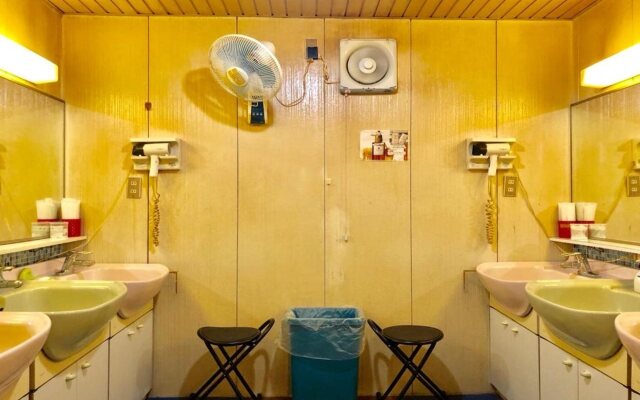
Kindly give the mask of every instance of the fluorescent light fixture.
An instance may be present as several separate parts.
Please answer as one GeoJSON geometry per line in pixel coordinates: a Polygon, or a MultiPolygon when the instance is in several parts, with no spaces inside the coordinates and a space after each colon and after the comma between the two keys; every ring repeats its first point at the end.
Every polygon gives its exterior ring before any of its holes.
{"type": "Polygon", "coordinates": [[[631,78],[640,74],[640,43],[639,43],[601,61],[588,67],[582,71],[582,86],[588,87],[601,88],[606,87],[631,78]]]}
{"type": "Polygon", "coordinates": [[[0,35],[0,69],[26,81],[36,84],[38,84],[58,81],[58,66],[54,63],[13,41],[4,36],[0,35]]]}

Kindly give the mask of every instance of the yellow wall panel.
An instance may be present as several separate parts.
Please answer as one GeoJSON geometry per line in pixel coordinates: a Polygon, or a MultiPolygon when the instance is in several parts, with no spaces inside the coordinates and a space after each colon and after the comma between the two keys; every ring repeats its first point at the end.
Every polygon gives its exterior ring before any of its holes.
{"type": "Polygon", "coordinates": [[[63,96],[66,101],[66,167],[65,171],[66,195],[82,200],[82,215],[85,234],[96,239],[88,247],[95,253],[97,261],[116,262],[145,262],[147,258],[146,245],[147,201],[125,199],[123,191],[119,193],[131,168],[129,138],[139,136],[147,136],[146,114],[144,105],[147,97],[147,19],[136,17],[100,17],[68,16],[63,19],[63,47],[64,51],[63,80],[68,79],[64,86],[63,96]],[[115,202],[113,211],[109,216],[108,211],[115,202]]]}
{"type": "MultiPolygon", "coordinates": [[[[337,79],[339,63],[339,41],[343,38],[395,38],[398,46],[398,93],[391,95],[342,96],[336,84],[326,87],[326,173],[332,184],[326,186],[325,232],[326,254],[326,305],[353,305],[363,308],[365,315],[383,326],[410,322],[411,289],[409,183],[410,175],[409,162],[383,162],[363,161],[359,159],[360,131],[366,129],[409,129],[411,83],[410,60],[410,24],[408,20],[347,20],[327,19],[326,23],[325,54],[333,81],[337,79]]],[[[360,393],[367,394],[384,390],[396,371],[397,364],[378,338],[367,328],[367,345],[360,367],[360,393]]]]}
{"type": "MultiPolygon", "coordinates": [[[[498,21],[498,137],[515,137],[517,141],[513,148],[517,158],[515,165],[527,190],[534,209],[549,235],[556,236],[557,202],[570,200],[570,167],[569,104],[572,97],[571,22],[540,22],[498,21]]],[[[526,207],[522,192],[515,198],[502,197],[502,174],[498,175],[499,234],[499,259],[505,261],[536,261],[559,257],[557,252],[526,207]]]]}
{"type": "MultiPolygon", "coordinates": [[[[257,326],[271,316],[279,321],[287,309],[293,306],[320,306],[324,304],[324,245],[323,241],[324,213],[324,124],[324,102],[321,65],[317,62],[311,67],[307,80],[307,96],[299,106],[284,108],[274,100],[270,101],[271,121],[266,127],[249,126],[246,120],[246,103],[241,101],[238,123],[238,183],[238,324],[242,326],[257,326]]],[[[257,19],[239,18],[237,32],[274,43],[283,70],[283,84],[279,96],[286,104],[302,95],[302,81],[306,64],[303,53],[306,38],[322,38],[324,34],[323,21],[319,19],[257,19]]],[[[250,360],[246,369],[256,389],[266,396],[283,396],[289,393],[288,366],[288,354],[279,349],[273,340],[280,334],[278,321],[273,331],[250,360]]]]}
{"type": "Polygon", "coordinates": [[[173,173],[160,173],[158,179],[161,219],[160,245],[149,253],[150,262],[162,263],[178,273],[180,285],[176,294],[173,285],[165,285],[156,308],[155,321],[154,396],[186,396],[197,388],[213,370],[211,359],[203,344],[195,334],[200,326],[227,326],[236,324],[236,254],[237,160],[236,99],[216,83],[209,69],[208,50],[213,41],[222,35],[235,33],[235,18],[181,17],[151,17],[149,26],[150,100],[153,106],[150,116],[150,137],[179,137],[182,141],[181,171],[173,173]],[[177,347],[180,351],[163,351],[177,347]]]}
{"type": "Polygon", "coordinates": [[[589,66],[630,46],[635,44],[634,35],[638,33],[634,28],[634,0],[603,0],[578,17],[574,21],[575,71],[575,84],[579,89],[578,100],[585,99],[606,91],[611,88],[597,89],[580,87],[580,71],[589,66]]]}
{"type": "MultiPolygon", "coordinates": [[[[0,0],[0,34],[6,36],[60,66],[62,57],[61,52],[61,33],[62,15],[47,2],[40,0],[0,0]]],[[[54,96],[60,97],[60,82],[55,83],[35,85],[38,89],[54,96]]]]}
{"type": "Polygon", "coordinates": [[[412,21],[412,113],[411,118],[412,140],[411,181],[412,305],[413,323],[438,327],[443,330],[445,337],[438,345],[426,368],[437,383],[450,393],[471,393],[488,392],[488,304],[484,290],[477,280],[471,277],[464,292],[462,283],[463,269],[474,269],[480,262],[496,260],[496,256],[486,242],[483,214],[486,197],[486,174],[467,171],[464,154],[466,138],[480,136],[495,136],[496,104],[495,57],[495,22],[412,21]]]}

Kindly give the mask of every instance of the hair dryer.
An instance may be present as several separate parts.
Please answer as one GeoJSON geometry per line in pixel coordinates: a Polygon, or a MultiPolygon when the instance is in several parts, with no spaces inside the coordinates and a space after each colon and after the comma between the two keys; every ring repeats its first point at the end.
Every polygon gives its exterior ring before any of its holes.
{"type": "Polygon", "coordinates": [[[149,177],[157,177],[159,168],[159,156],[165,155],[169,155],[169,143],[148,143],[146,144],[141,143],[134,145],[132,154],[138,156],[149,156],[149,177]]]}

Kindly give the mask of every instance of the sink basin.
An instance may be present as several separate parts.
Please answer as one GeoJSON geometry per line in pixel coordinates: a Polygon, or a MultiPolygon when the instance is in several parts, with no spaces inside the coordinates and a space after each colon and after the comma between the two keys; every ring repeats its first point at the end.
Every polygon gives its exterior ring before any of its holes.
{"type": "Polygon", "coordinates": [[[490,262],[478,265],[476,270],[483,285],[499,303],[511,312],[519,316],[525,316],[529,314],[531,310],[531,306],[525,291],[525,287],[528,282],[540,280],[553,280],[568,279],[572,277],[570,272],[574,270],[563,270],[559,268],[560,263],[548,262],[490,262]]]}
{"type": "Polygon", "coordinates": [[[588,355],[598,359],[606,359],[612,356],[620,349],[621,343],[616,332],[614,320],[620,313],[640,310],[640,294],[633,292],[632,283],[608,279],[592,280],[530,282],[526,287],[526,292],[533,307],[544,321],[552,332],[572,346],[588,355]]]}
{"type": "Polygon", "coordinates": [[[19,289],[4,289],[0,291],[0,307],[6,311],[29,312],[43,312],[51,319],[51,327],[49,335],[44,345],[43,350],[48,357],[55,361],[60,361],[78,352],[99,335],[101,328],[115,316],[127,289],[122,283],[113,282],[51,281],[28,281],[19,289]]]}
{"type": "Polygon", "coordinates": [[[615,320],[615,327],[618,334],[619,338],[633,360],[640,365],[640,312],[625,312],[617,316],[615,320]]]}
{"type": "Polygon", "coordinates": [[[127,318],[131,316],[139,309],[155,297],[159,292],[165,279],[167,278],[169,271],[166,266],[159,264],[96,264],[93,266],[82,270],[68,276],[69,279],[95,280],[108,281],[115,281],[123,283],[127,288],[127,293],[120,305],[118,313],[122,318],[127,318]]]}
{"type": "Polygon", "coordinates": [[[0,312],[0,394],[14,384],[42,348],[49,333],[51,326],[51,321],[45,314],[41,313],[0,312]]]}

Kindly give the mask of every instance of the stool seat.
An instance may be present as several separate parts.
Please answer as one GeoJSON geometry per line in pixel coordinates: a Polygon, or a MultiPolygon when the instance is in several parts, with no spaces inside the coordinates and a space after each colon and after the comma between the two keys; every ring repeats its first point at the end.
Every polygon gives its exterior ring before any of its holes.
{"type": "Polygon", "coordinates": [[[421,345],[433,343],[439,341],[444,337],[443,333],[439,329],[427,326],[413,325],[400,325],[388,327],[382,330],[383,335],[395,343],[407,345],[421,345]]]}
{"type": "Polygon", "coordinates": [[[234,346],[244,344],[250,342],[255,339],[260,335],[260,331],[256,328],[244,327],[203,327],[198,330],[197,334],[202,340],[218,346],[234,346]]]}

